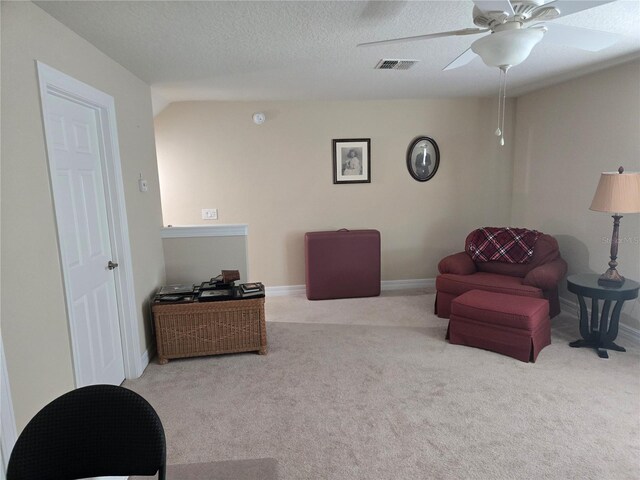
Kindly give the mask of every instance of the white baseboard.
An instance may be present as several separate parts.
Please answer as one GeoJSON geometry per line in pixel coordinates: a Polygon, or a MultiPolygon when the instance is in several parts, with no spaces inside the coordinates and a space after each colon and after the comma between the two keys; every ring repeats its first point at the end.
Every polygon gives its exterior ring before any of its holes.
{"type": "Polygon", "coordinates": [[[0,396],[0,445],[2,461],[0,468],[4,473],[10,457],[10,455],[18,437],[13,406],[12,401],[11,392],[5,356],[1,336],[0,338],[0,388],[2,392],[0,396]]]}
{"type": "MultiPolygon", "coordinates": [[[[619,336],[632,343],[637,346],[640,346],[640,331],[623,323],[619,323],[619,336]]],[[[579,314],[579,306],[577,303],[562,297],[560,297],[560,303],[564,312],[574,315],[578,322],[579,314]]],[[[591,310],[588,304],[587,307],[590,316],[591,310]]]]}
{"type": "Polygon", "coordinates": [[[428,279],[413,279],[401,280],[381,281],[381,291],[393,291],[414,289],[431,288],[435,287],[435,278],[430,278],[428,279]]]}
{"type": "MultiPolygon", "coordinates": [[[[430,278],[428,279],[417,279],[399,280],[381,281],[381,291],[393,291],[426,288],[431,288],[435,287],[435,278],[430,278]]],[[[293,285],[291,286],[283,286],[265,287],[265,291],[266,295],[271,297],[293,295],[306,293],[306,285],[293,285]]]]}
{"type": "Polygon", "coordinates": [[[152,345],[148,349],[143,352],[140,359],[141,371],[141,372],[145,372],[144,371],[149,364],[150,363],[150,359],[155,355],[155,349],[152,345]]]}
{"type": "Polygon", "coordinates": [[[286,296],[291,295],[302,294],[306,293],[306,285],[293,285],[291,286],[283,286],[265,287],[265,292],[266,296],[272,297],[279,296],[286,296]]]}
{"type": "Polygon", "coordinates": [[[577,316],[578,316],[579,312],[578,304],[565,298],[559,296],[559,300],[561,305],[561,310],[572,315],[577,316]]]}

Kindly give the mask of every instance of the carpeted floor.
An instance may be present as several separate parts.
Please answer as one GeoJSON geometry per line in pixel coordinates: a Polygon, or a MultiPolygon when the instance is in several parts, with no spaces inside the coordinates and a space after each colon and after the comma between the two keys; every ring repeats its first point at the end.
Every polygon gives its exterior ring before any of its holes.
{"type": "MultiPolygon", "coordinates": [[[[266,458],[264,459],[238,460],[181,464],[167,465],[166,476],[167,480],[278,480],[277,465],[277,460],[266,458]]],[[[157,480],[157,474],[154,476],[135,476],[129,477],[129,480],[157,480]]]]}
{"type": "Polygon", "coordinates": [[[124,384],[146,397],[157,410],[166,428],[169,464],[225,463],[227,470],[237,461],[236,479],[253,478],[241,470],[248,461],[266,459],[271,467],[267,478],[292,479],[616,479],[640,479],[640,351],[631,347],[627,353],[612,352],[609,360],[600,359],[593,350],[568,348],[567,342],[579,338],[576,318],[563,313],[553,320],[552,345],[543,349],[534,365],[486,351],[448,344],[444,339],[447,322],[432,315],[433,294],[391,292],[380,297],[309,302],[303,295],[267,298],[269,355],[239,354],[170,361],[166,366],[152,362],[141,378],[124,384]]]}

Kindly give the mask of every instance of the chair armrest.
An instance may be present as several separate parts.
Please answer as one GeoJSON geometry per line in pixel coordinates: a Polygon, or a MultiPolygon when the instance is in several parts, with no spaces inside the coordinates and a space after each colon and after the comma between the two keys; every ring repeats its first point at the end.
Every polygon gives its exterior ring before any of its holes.
{"type": "Polygon", "coordinates": [[[463,275],[469,275],[475,273],[477,269],[475,264],[469,255],[465,252],[461,252],[447,256],[440,261],[438,265],[438,269],[441,274],[447,273],[463,275]]]}
{"type": "Polygon", "coordinates": [[[523,284],[533,286],[545,290],[556,288],[567,272],[567,263],[562,258],[558,258],[550,262],[539,266],[529,271],[523,280],[523,284]]]}

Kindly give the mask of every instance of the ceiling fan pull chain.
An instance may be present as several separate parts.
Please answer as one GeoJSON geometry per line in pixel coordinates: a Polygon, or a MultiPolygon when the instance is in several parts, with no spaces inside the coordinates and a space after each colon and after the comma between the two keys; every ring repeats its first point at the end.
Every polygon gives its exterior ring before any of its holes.
{"type": "Polygon", "coordinates": [[[499,69],[499,84],[498,101],[497,122],[498,126],[495,132],[495,136],[500,136],[502,132],[501,133],[500,124],[501,102],[502,79],[502,73],[503,75],[502,69],[499,69]]]}
{"type": "Polygon", "coordinates": [[[504,84],[503,88],[502,109],[501,132],[501,138],[500,142],[501,146],[504,146],[504,130],[505,112],[506,100],[507,78],[507,73],[510,66],[506,65],[508,66],[501,67],[501,71],[504,67],[504,84]]]}

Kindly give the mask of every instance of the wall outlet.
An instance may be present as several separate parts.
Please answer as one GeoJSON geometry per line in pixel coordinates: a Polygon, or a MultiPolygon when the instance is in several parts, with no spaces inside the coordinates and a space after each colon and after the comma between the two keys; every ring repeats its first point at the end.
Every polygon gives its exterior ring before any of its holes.
{"type": "Polygon", "coordinates": [[[218,218],[218,213],[217,209],[202,209],[202,219],[207,220],[217,220],[218,218]]]}

